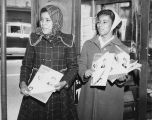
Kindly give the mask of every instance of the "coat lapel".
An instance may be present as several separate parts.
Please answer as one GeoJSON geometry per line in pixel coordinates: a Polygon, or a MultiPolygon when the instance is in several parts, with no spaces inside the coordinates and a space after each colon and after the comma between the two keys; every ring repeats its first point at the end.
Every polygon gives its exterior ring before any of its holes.
{"type": "Polygon", "coordinates": [[[98,41],[99,36],[95,36],[94,38],[89,41],[93,42],[100,50],[101,52],[101,47],[99,39],[98,41]]]}

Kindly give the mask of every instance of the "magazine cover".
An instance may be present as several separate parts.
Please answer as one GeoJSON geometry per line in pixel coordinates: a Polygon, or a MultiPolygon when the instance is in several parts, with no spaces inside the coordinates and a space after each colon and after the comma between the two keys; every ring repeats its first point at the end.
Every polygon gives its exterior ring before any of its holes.
{"type": "Polygon", "coordinates": [[[92,64],[92,68],[94,72],[93,73],[91,77],[91,86],[106,86],[107,80],[109,80],[113,83],[116,79],[118,79],[123,76],[128,74],[130,72],[136,69],[140,70],[141,64],[140,65],[137,61],[131,60],[130,61],[130,56],[124,52],[122,50],[119,54],[106,52],[105,54],[101,54],[99,53],[94,55],[93,63],[92,64]]]}
{"type": "Polygon", "coordinates": [[[38,71],[34,77],[31,83],[30,83],[28,87],[30,91],[30,96],[31,96],[41,101],[42,102],[46,103],[49,98],[54,91],[55,93],[55,90],[54,85],[58,83],[61,79],[63,76],[63,74],[48,67],[43,65],[41,65],[38,71]]]}

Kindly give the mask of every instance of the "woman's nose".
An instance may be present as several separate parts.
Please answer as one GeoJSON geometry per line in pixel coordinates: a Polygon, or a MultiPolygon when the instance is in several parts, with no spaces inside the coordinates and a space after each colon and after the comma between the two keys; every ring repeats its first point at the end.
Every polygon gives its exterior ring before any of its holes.
{"type": "Polygon", "coordinates": [[[98,27],[102,27],[102,24],[100,23],[97,24],[98,27]]]}
{"type": "Polygon", "coordinates": [[[47,21],[43,20],[41,21],[42,25],[45,25],[47,23],[45,22],[47,21]]]}
{"type": "Polygon", "coordinates": [[[43,21],[42,24],[45,25],[46,23],[46,21],[43,21]]]}

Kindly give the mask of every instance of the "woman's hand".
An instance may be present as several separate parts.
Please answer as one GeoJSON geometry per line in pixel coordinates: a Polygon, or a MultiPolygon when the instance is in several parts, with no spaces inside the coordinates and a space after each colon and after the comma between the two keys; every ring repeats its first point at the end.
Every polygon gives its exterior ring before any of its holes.
{"type": "Polygon", "coordinates": [[[59,91],[68,84],[67,83],[66,81],[62,81],[57,84],[55,86],[56,91],[59,91]]]}
{"type": "Polygon", "coordinates": [[[91,76],[93,72],[93,70],[92,69],[88,69],[88,71],[87,69],[84,75],[85,78],[87,78],[91,76]]]}
{"type": "Polygon", "coordinates": [[[121,82],[122,82],[126,81],[127,77],[127,75],[125,75],[121,77],[117,80],[121,82]]]}
{"type": "Polygon", "coordinates": [[[29,91],[28,87],[24,81],[20,83],[20,90],[21,94],[26,95],[24,96],[29,96],[30,89],[29,91]]]}
{"type": "Polygon", "coordinates": [[[125,75],[123,76],[118,79],[117,79],[116,83],[118,86],[122,86],[128,81],[132,79],[132,76],[130,75],[125,75]]]}
{"type": "Polygon", "coordinates": [[[132,76],[133,75],[128,75],[130,74],[126,75],[125,75],[119,78],[119,81],[128,81],[133,79],[132,76]]]}

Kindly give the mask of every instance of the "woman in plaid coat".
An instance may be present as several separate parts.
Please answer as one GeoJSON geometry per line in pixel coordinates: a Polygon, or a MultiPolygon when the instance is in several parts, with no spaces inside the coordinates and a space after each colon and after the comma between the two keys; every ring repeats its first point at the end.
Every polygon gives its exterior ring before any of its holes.
{"type": "Polygon", "coordinates": [[[42,28],[38,28],[36,32],[31,34],[29,42],[27,46],[25,56],[22,62],[20,77],[20,82],[19,87],[20,85],[21,92],[24,96],[21,105],[18,117],[18,120],[78,120],[76,109],[74,103],[71,87],[74,81],[77,74],[78,67],[76,58],[77,59],[75,46],[73,42],[73,36],[71,35],[62,33],[61,30],[63,22],[63,16],[61,11],[58,7],[51,5],[47,5],[46,7],[42,8],[40,13],[41,19],[40,23],[41,27],[42,28]],[[51,68],[57,71],[64,73],[64,75],[59,83],[55,86],[56,90],[50,97],[46,104],[43,103],[29,96],[29,92],[30,92],[27,86],[28,86],[37,71],[42,64],[51,68]]]}

